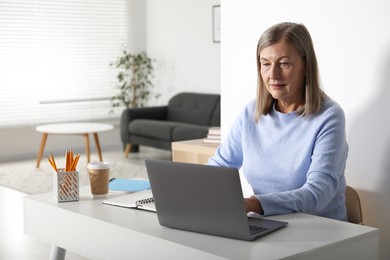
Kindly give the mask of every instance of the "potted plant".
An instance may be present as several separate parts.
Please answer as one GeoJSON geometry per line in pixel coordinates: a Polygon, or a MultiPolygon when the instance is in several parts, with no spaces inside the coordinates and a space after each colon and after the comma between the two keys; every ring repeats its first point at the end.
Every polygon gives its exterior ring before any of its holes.
{"type": "MultiPolygon", "coordinates": [[[[153,88],[153,84],[151,80],[154,70],[153,63],[154,61],[144,51],[139,53],[133,54],[123,50],[122,55],[117,58],[116,62],[110,64],[110,66],[117,68],[119,71],[117,75],[119,93],[111,98],[113,108],[123,106],[127,108],[132,108],[143,107],[150,98],[151,94],[151,88],[153,88]]],[[[155,95],[156,99],[159,95],[155,95]]]]}

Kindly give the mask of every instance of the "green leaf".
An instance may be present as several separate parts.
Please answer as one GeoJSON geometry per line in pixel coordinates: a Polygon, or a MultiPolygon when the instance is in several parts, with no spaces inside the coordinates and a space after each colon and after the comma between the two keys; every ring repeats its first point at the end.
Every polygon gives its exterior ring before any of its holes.
{"type": "MultiPolygon", "coordinates": [[[[120,91],[112,99],[112,106],[115,107],[121,106],[134,107],[144,106],[144,102],[148,100],[152,94],[150,88],[154,87],[150,79],[154,77],[154,68],[153,64],[155,60],[150,58],[145,51],[138,53],[131,53],[124,49],[123,50],[115,63],[110,63],[110,65],[118,70],[117,79],[119,84],[115,87],[120,91]]],[[[155,97],[156,98],[162,95],[156,94],[155,97]]]]}

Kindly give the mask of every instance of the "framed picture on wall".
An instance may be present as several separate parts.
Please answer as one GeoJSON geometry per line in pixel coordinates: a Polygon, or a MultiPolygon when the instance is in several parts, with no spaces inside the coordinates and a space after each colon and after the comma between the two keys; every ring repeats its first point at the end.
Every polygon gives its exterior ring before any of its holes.
{"type": "Polygon", "coordinates": [[[213,42],[216,43],[220,43],[220,29],[221,31],[220,24],[220,5],[216,5],[212,6],[212,34],[213,42]]]}

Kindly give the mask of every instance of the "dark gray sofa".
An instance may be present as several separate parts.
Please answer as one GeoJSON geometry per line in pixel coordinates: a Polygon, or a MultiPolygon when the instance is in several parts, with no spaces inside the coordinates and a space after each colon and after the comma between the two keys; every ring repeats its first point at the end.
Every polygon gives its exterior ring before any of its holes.
{"type": "Polygon", "coordinates": [[[143,145],[167,150],[171,150],[171,142],[192,139],[198,139],[206,137],[208,132],[208,128],[212,126],[220,126],[220,94],[209,94],[184,92],[176,95],[171,98],[166,106],[161,106],[138,108],[133,108],[124,110],[121,117],[121,126],[120,131],[121,135],[121,139],[125,148],[125,157],[130,151],[137,152],[139,145],[143,145]]]}

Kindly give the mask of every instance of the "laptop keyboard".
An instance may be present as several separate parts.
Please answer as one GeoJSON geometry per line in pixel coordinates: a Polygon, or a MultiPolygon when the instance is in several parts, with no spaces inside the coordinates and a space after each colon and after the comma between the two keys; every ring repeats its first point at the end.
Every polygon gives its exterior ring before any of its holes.
{"type": "Polygon", "coordinates": [[[257,226],[255,226],[249,225],[250,230],[250,234],[252,235],[260,233],[265,231],[269,229],[268,228],[257,226]]]}

